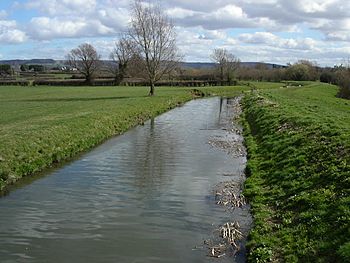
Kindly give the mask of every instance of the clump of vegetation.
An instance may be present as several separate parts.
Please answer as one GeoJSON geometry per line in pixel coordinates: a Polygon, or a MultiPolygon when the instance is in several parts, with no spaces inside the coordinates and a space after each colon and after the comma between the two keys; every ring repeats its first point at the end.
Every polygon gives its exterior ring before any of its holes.
{"type": "Polygon", "coordinates": [[[349,113],[350,105],[347,101],[336,97],[337,87],[326,84],[314,84],[300,88],[279,89],[254,91],[244,98],[246,124],[245,135],[248,152],[247,179],[244,193],[251,205],[255,223],[249,238],[249,261],[256,262],[349,262],[350,248],[349,244],[350,230],[350,117],[349,113]]]}
{"type": "Polygon", "coordinates": [[[244,235],[243,234],[240,230],[241,228],[238,222],[228,222],[221,226],[215,231],[219,232],[219,235],[221,239],[220,243],[215,243],[211,240],[206,240],[205,243],[208,247],[209,251],[209,256],[212,257],[216,258],[220,258],[226,255],[229,250],[231,255],[233,255],[237,253],[241,248],[239,242],[243,239],[244,235]]]}
{"type": "Polygon", "coordinates": [[[348,68],[349,69],[344,69],[338,72],[337,75],[337,80],[340,90],[339,88],[338,96],[342,98],[350,99],[350,69],[348,68]]]}

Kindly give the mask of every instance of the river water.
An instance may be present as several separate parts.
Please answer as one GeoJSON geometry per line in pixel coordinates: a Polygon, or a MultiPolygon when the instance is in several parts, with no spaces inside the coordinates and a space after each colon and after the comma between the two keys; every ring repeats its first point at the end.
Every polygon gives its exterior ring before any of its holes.
{"type": "Polygon", "coordinates": [[[25,186],[15,189],[8,195],[0,199],[0,262],[178,262],[245,262],[244,248],[233,257],[226,256],[219,259],[208,258],[208,248],[203,245],[204,240],[215,238],[213,231],[220,225],[228,221],[239,221],[243,232],[247,233],[251,220],[248,206],[227,213],[224,207],[216,205],[213,190],[214,186],[221,181],[230,180],[242,181],[242,175],[246,161],[245,156],[232,156],[221,149],[208,144],[211,139],[219,137],[230,139],[229,130],[233,113],[229,99],[212,98],[192,101],[180,107],[166,113],[106,142],[77,160],[57,169],[25,186]]]}

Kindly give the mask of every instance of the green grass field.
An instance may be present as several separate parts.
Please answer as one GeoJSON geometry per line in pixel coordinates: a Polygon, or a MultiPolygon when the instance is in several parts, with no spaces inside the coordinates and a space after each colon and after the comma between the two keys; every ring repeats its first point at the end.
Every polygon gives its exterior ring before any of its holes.
{"type": "MultiPolygon", "coordinates": [[[[0,87],[0,189],[24,176],[32,174],[63,160],[69,159],[81,152],[86,150],[100,143],[107,138],[124,132],[131,127],[144,122],[144,121],[193,98],[191,88],[156,88],[156,96],[148,97],[148,87],[11,87],[0,87]]],[[[201,92],[206,95],[216,94],[234,96],[247,87],[230,87],[200,88],[201,92]]]]}
{"type": "Polygon", "coordinates": [[[245,185],[245,193],[251,203],[254,220],[254,228],[250,234],[249,249],[249,262],[350,262],[350,101],[336,98],[337,88],[326,84],[312,83],[301,88],[285,88],[270,90],[260,90],[249,95],[244,98],[246,126],[245,135],[248,148],[248,164],[247,169],[249,177],[245,185]]]}

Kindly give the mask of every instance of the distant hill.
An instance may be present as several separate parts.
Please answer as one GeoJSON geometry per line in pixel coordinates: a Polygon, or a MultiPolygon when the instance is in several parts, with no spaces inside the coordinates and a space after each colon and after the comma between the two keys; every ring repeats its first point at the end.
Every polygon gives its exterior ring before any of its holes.
{"type": "MultiPolygon", "coordinates": [[[[242,62],[240,63],[241,67],[252,68],[259,66],[265,67],[269,69],[276,68],[284,68],[288,66],[270,63],[258,62],[242,62]]],[[[184,68],[203,69],[209,69],[214,67],[215,65],[215,63],[205,62],[182,62],[181,64],[184,68]]]]}
{"type": "Polygon", "coordinates": [[[30,64],[37,64],[41,65],[54,64],[56,63],[56,61],[52,59],[37,59],[25,60],[21,60],[17,59],[19,60],[0,60],[0,64],[20,65],[25,64],[29,65],[30,64]]]}
{"type": "Polygon", "coordinates": [[[214,67],[215,65],[215,63],[201,62],[182,62],[181,65],[183,68],[201,69],[209,69],[214,67]]]}
{"type": "Polygon", "coordinates": [[[284,65],[270,63],[260,62],[241,62],[241,66],[244,67],[250,68],[254,68],[259,66],[266,67],[269,69],[278,68],[285,68],[288,66],[284,65]]]}
{"type": "MultiPolygon", "coordinates": [[[[65,64],[64,60],[42,59],[32,59],[30,60],[0,60],[0,64],[9,64],[13,66],[18,66],[24,64],[28,65],[32,64],[36,64],[49,66],[50,65],[65,64]]],[[[183,68],[204,69],[209,69],[214,67],[216,63],[206,62],[182,62],[181,64],[183,68]]],[[[259,66],[257,65],[261,65],[270,69],[275,68],[283,68],[287,66],[283,65],[269,63],[259,62],[241,62],[241,67],[253,68],[259,66]]]]}

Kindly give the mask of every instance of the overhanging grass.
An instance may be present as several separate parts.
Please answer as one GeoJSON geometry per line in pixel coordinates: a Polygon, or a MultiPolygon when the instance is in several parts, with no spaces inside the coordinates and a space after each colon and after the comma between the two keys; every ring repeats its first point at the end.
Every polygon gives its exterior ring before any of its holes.
{"type": "MultiPolygon", "coordinates": [[[[60,161],[69,159],[81,152],[91,148],[111,136],[123,133],[131,127],[143,122],[193,98],[192,88],[164,87],[156,88],[156,96],[148,97],[148,87],[11,87],[0,87],[0,189],[24,176],[32,174],[60,161]]],[[[233,96],[239,94],[245,87],[205,87],[200,88],[204,95],[211,95],[216,94],[226,96],[233,96]]]]}
{"type": "Polygon", "coordinates": [[[257,91],[244,98],[246,126],[245,135],[248,148],[248,162],[247,171],[249,176],[245,186],[245,193],[251,204],[255,225],[250,235],[249,250],[249,261],[254,262],[350,262],[350,102],[335,97],[337,90],[334,86],[314,83],[302,88],[289,88],[257,91]]]}

